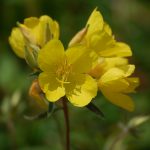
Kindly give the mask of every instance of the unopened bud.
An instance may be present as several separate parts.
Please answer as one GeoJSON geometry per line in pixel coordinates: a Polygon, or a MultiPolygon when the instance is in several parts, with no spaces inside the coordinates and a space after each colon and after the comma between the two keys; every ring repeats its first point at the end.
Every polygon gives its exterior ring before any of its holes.
{"type": "Polygon", "coordinates": [[[74,46],[76,44],[80,43],[86,34],[88,29],[88,26],[84,28],[77,33],[72,39],[69,43],[69,47],[74,46]]]}
{"type": "Polygon", "coordinates": [[[29,94],[37,103],[40,107],[46,110],[47,108],[48,110],[48,102],[46,101],[45,100],[43,93],[39,85],[38,80],[34,80],[29,90],[29,94]]]}
{"type": "Polygon", "coordinates": [[[37,56],[39,49],[40,48],[36,45],[36,41],[33,35],[32,36],[32,32],[29,28],[22,24],[18,23],[19,28],[24,38],[25,45],[24,49],[25,59],[28,65],[32,68],[38,68],[37,63],[37,56]]]}

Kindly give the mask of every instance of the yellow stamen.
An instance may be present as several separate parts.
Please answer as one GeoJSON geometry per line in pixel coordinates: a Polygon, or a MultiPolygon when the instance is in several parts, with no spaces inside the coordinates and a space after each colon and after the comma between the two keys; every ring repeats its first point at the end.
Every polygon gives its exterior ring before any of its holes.
{"type": "Polygon", "coordinates": [[[60,83],[61,83],[62,87],[64,85],[62,84],[67,84],[71,83],[66,80],[68,80],[68,76],[70,75],[72,68],[70,64],[68,62],[66,58],[64,58],[62,62],[61,60],[61,64],[60,62],[59,64],[56,71],[56,76],[57,76],[56,80],[60,83]]]}

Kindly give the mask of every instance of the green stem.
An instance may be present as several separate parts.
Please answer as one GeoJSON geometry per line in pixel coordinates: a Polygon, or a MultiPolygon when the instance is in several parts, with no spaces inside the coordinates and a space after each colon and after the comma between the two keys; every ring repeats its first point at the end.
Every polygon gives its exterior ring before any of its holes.
{"type": "Polygon", "coordinates": [[[128,133],[128,129],[126,128],[124,129],[123,130],[117,137],[116,135],[116,137],[110,146],[110,149],[108,150],[115,150],[116,146],[119,141],[124,139],[127,135],[128,133]]]}
{"type": "Polygon", "coordinates": [[[64,115],[65,119],[66,129],[66,150],[70,150],[70,130],[69,117],[68,108],[66,99],[65,96],[62,100],[63,106],[64,115]]]}

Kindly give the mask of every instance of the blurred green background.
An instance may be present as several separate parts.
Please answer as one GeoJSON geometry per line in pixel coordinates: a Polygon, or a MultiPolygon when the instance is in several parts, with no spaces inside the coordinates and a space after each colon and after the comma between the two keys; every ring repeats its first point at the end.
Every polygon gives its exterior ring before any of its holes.
{"type": "Polygon", "coordinates": [[[140,115],[149,115],[150,111],[150,0],[76,0],[72,1],[68,0],[0,0],[0,150],[11,150],[15,149],[24,150],[63,150],[65,142],[65,131],[63,113],[62,111],[56,112],[50,119],[31,121],[25,120],[23,116],[27,114],[29,115],[33,115],[40,112],[34,101],[28,95],[28,89],[31,83],[32,79],[29,75],[31,71],[26,64],[25,61],[20,59],[14,54],[9,45],[8,40],[11,30],[16,25],[16,21],[23,22],[23,19],[32,16],[39,16],[46,14],[50,16],[59,22],[61,30],[61,39],[66,46],[73,35],[84,26],[90,14],[96,6],[98,7],[106,21],[109,23],[112,28],[113,32],[118,40],[123,41],[129,44],[133,51],[133,56],[130,60],[130,62],[136,64],[136,70],[135,75],[140,77],[141,85],[138,89],[137,93],[133,95],[136,106],[136,110],[132,113],[124,111],[108,102],[103,96],[99,95],[94,102],[105,113],[105,119],[99,119],[96,115],[85,108],[77,108],[69,104],[71,131],[71,150],[150,150],[150,122],[148,121],[139,126],[137,132],[138,136],[134,137],[129,133],[126,137],[122,138],[117,142],[112,142],[123,132],[122,124],[126,124],[133,118],[140,115]],[[109,149],[113,143],[117,145],[115,149],[109,149]]]}

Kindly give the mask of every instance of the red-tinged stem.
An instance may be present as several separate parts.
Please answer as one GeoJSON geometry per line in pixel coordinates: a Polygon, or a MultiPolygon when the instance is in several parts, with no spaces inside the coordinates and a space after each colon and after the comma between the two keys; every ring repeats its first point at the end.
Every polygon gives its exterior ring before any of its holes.
{"type": "Polygon", "coordinates": [[[66,99],[65,96],[62,100],[63,106],[64,115],[66,127],[66,149],[64,150],[70,150],[70,130],[69,117],[68,108],[66,99]]]}

